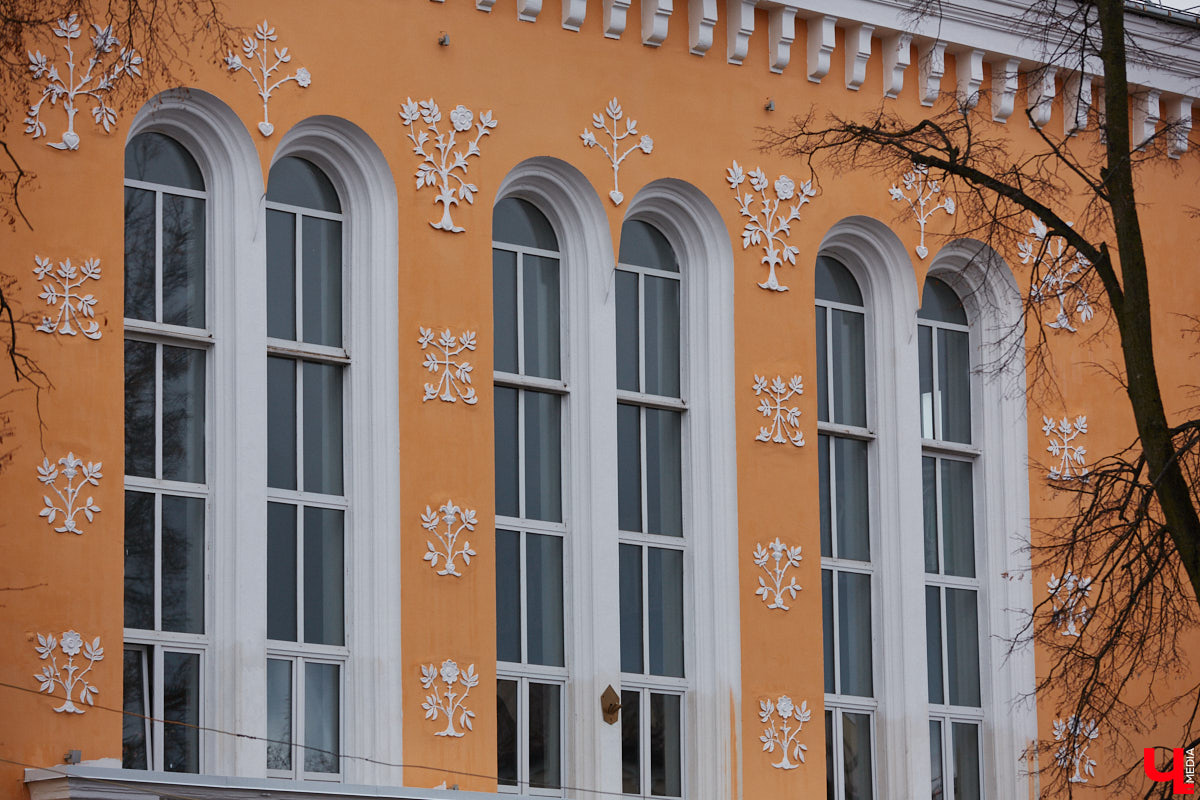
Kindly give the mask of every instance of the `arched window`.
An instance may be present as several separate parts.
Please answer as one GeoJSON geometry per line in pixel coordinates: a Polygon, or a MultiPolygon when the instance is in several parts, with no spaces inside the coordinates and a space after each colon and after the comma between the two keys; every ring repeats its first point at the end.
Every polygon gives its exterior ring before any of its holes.
{"type": "Polygon", "coordinates": [[[130,140],[125,155],[125,591],[124,710],[122,762],[124,767],[179,772],[200,771],[201,673],[210,648],[205,558],[210,516],[210,454],[207,447],[211,397],[212,320],[207,300],[208,276],[205,180],[196,161],[175,139],[149,131],[130,140]]]}
{"type": "Polygon", "coordinates": [[[493,270],[495,357],[497,670],[498,774],[501,791],[556,790],[563,786],[564,728],[567,672],[564,621],[564,545],[568,534],[563,505],[564,406],[568,398],[563,365],[559,242],[549,221],[532,203],[511,196],[498,202],[493,213],[493,270]]]}
{"type": "Polygon", "coordinates": [[[343,217],[338,194],[328,177],[310,161],[291,156],[280,159],[270,170],[267,195],[267,566],[267,774],[315,777],[340,775],[343,675],[349,652],[346,646],[346,589],[344,582],[347,542],[347,516],[344,394],[346,374],[353,364],[343,333],[343,217]]]}

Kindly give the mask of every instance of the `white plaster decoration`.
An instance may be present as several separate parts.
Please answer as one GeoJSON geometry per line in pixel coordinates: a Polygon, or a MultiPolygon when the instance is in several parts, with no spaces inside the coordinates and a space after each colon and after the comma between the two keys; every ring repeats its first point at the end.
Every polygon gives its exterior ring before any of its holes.
{"type": "Polygon", "coordinates": [[[1028,76],[1027,93],[1027,107],[1029,111],[1031,120],[1031,126],[1042,127],[1049,122],[1052,111],[1052,102],[1056,92],[1055,83],[1056,68],[1048,65],[1039,68],[1028,76]]]}
{"type": "Polygon", "coordinates": [[[755,592],[770,609],[790,610],[785,600],[785,593],[794,600],[797,594],[803,588],[796,583],[795,576],[787,576],[788,571],[794,567],[798,568],[802,559],[801,546],[784,545],[778,537],[765,547],[761,544],[756,544],[754,555],[754,562],[767,577],[758,576],[759,585],[755,592]],[[784,583],[786,577],[788,582],[784,583]]]}
{"type": "Polygon", "coordinates": [[[804,437],[799,425],[801,412],[798,407],[784,405],[793,397],[803,394],[802,377],[796,374],[785,384],[781,376],[777,376],[768,384],[767,377],[755,375],[754,392],[760,399],[758,411],[765,418],[771,420],[770,427],[761,426],[755,441],[779,443],[791,442],[794,446],[799,447],[805,444],[804,437]]]}
{"type": "Polygon", "coordinates": [[[604,37],[609,38],[619,39],[627,26],[627,12],[632,0],[603,0],[602,10],[604,37]]]}
{"type": "Polygon", "coordinates": [[[1053,721],[1054,740],[1062,743],[1054,755],[1055,763],[1066,772],[1073,771],[1073,775],[1068,779],[1068,783],[1088,783],[1088,777],[1093,777],[1097,762],[1088,756],[1088,751],[1091,741],[1099,737],[1098,726],[1094,719],[1084,722],[1075,715],[1071,715],[1065,722],[1060,718],[1053,721]]]}
{"type": "Polygon", "coordinates": [[[420,327],[419,343],[423,351],[431,345],[441,353],[425,352],[424,366],[428,372],[440,375],[438,384],[425,383],[423,402],[436,397],[444,402],[454,403],[461,399],[466,405],[475,405],[478,399],[471,382],[472,363],[459,357],[466,351],[474,351],[476,347],[475,332],[466,330],[458,337],[454,336],[448,328],[436,340],[432,328],[420,327]]]}
{"type": "Polygon", "coordinates": [[[1032,227],[1028,232],[1035,235],[1036,243],[1026,240],[1018,243],[1018,250],[1022,264],[1028,263],[1034,266],[1034,279],[1040,269],[1042,276],[1030,289],[1030,300],[1040,305],[1053,297],[1057,299],[1059,307],[1054,321],[1046,323],[1048,327],[1073,332],[1077,331],[1067,310],[1068,302],[1065,298],[1070,294],[1075,295],[1074,314],[1078,315],[1079,325],[1091,321],[1093,314],[1090,299],[1085,289],[1077,283],[1084,270],[1090,267],[1090,262],[1076,251],[1068,260],[1066,240],[1059,236],[1048,237],[1048,227],[1037,217],[1032,215],[1032,227]]]}
{"type": "Polygon", "coordinates": [[[642,135],[636,144],[631,145],[623,154],[619,154],[619,143],[627,138],[637,136],[637,121],[632,118],[626,118],[618,101],[615,97],[606,105],[605,114],[612,123],[612,128],[608,127],[608,121],[599,113],[593,113],[592,123],[595,129],[604,131],[611,141],[611,148],[599,142],[593,132],[585,129],[580,136],[586,148],[598,147],[609,160],[613,168],[614,189],[608,193],[613,205],[619,205],[625,197],[619,189],[618,179],[620,166],[631,153],[638,150],[648,155],[652,152],[654,142],[649,136],[642,135]],[[623,133],[618,124],[623,118],[625,123],[623,133]]]}
{"type": "Polygon", "coordinates": [[[1165,100],[1166,108],[1165,120],[1169,128],[1167,135],[1167,151],[1170,158],[1177,159],[1188,150],[1189,138],[1192,127],[1192,99],[1188,97],[1177,97],[1165,100]]]}
{"type": "Polygon", "coordinates": [[[78,150],[80,138],[74,127],[74,119],[84,98],[91,98],[93,122],[109,133],[117,120],[117,110],[106,103],[106,98],[127,75],[141,76],[142,57],[132,48],[122,47],[111,26],[92,25],[91,52],[86,61],[76,65],[72,41],[81,37],[81,27],[76,13],[65,18],[57,20],[53,29],[54,36],[65,41],[61,44],[66,53],[67,61],[64,73],[40,51],[28,52],[29,68],[35,81],[44,81],[40,98],[30,108],[24,121],[26,133],[37,139],[46,135],[47,129],[40,116],[47,99],[52,107],[60,102],[67,117],[67,128],[57,142],[46,142],[49,146],[61,150],[78,150]],[[108,59],[115,49],[116,55],[108,59]]]}
{"type": "Polygon", "coordinates": [[[399,114],[408,131],[407,137],[413,144],[413,153],[423,158],[415,174],[417,191],[427,186],[438,190],[434,203],[443,205],[442,219],[430,223],[432,228],[454,233],[464,232],[465,228],[455,225],[451,217],[451,209],[463,200],[472,205],[479,188],[465,180],[469,157],[480,156],[479,141],[498,125],[490,110],[481,113],[477,122],[472,111],[460,104],[449,113],[451,128],[444,133],[438,128],[443,115],[433,98],[420,102],[407,98],[399,114]],[[474,138],[469,141],[465,152],[455,150],[457,134],[469,132],[473,124],[476,132],[474,138]],[[428,130],[414,128],[419,119],[428,130]],[[432,141],[435,152],[426,150],[426,145],[432,141]]]}
{"type": "Polygon", "coordinates": [[[848,26],[846,30],[846,87],[857,92],[865,80],[866,69],[871,53],[871,43],[874,26],[863,23],[848,26]]]}
{"type": "Polygon", "coordinates": [[[920,101],[923,106],[932,106],[941,93],[941,82],[945,72],[945,57],[946,42],[938,40],[923,44],[919,48],[919,91],[920,101]]]}
{"type": "Polygon", "coordinates": [[[717,6],[718,0],[689,0],[689,37],[690,53],[697,55],[704,55],[711,48],[713,41],[713,32],[717,18],[717,6]]]}
{"type": "Polygon", "coordinates": [[[542,9],[542,0],[517,0],[518,21],[535,22],[542,9]]]}
{"type": "Polygon", "coordinates": [[[242,45],[243,55],[251,62],[257,61],[257,68],[260,74],[256,74],[255,68],[243,62],[241,56],[229,51],[224,61],[230,72],[246,71],[251,77],[263,102],[263,120],[258,123],[258,128],[263,137],[268,137],[274,132],[274,126],[269,120],[268,107],[270,98],[275,89],[288,82],[294,81],[302,88],[307,88],[311,83],[311,76],[307,68],[301,67],[294,73],[271,83],[271,75],[280,70],[281,65],[289,63],[292,57],[287,48],[272,47],[274,62],[268,67],[268,42],[275,42],[278,38],[274,28],[266,20],[257,25],[254,38],[244,37],[242,45]]]}
{"type": "Polygon", "coordinates": [[[422,516],[422,527],[436,536],[437,545],[431,540],[426,542],[428,549],[423,558],[437,571],[437,575],[444,576],[462,577],[455,560],[460,558],[464,565],[469,565],[472,556],[477,554],[465,537],[459,545],[458,538],[465,531],[474,531],[477,519],[475,510],[459,507],[449,500],[435,512],[428,504],[422,516]],[[445,525],[445,532],[439,531],[440,523],[445,525]]]}
{"type": "Polygon", "coordinates": [[[791,46],[795,38],[795,23],[796,9],[785,6],[779,6],[769,10],[768,25],[769,55],[768,59],[771,72],[782,73],[790,60],[791,46]]]}
{"type": "Polygon", "coordinates": [[[761,261],[770,268],[766,282],[758,284],[760,288],[778,292],[787,291],[789,287],[779,284],[775,268],[785,263],[795,265],[798,248],[787,243],[791,223],[800,218],[800,208],[816,195],[809,180],[798,185],[786,175],[781,175],[774,183],[775,200],[768,198],[766,193],[769,183],[767,176],[758,166],[747,174],[735,160],[727,171],[727,179],[738,200],[740,215],[749,219],[742,230],[742,244],[744,251],[751,245],[763,245],[765,254],[761,261]],[[738,187],[748,178],[757,196],[749,192],[740,195],[738,187]],[[780,212],[781,203],[795,200],[786,216],[780,212]],[[757,199],[759,211],[750,210],[757,199]]]}
{"type": "Polygon", "coordinates": [[[69,259],[60,262],[56,270],[49,258],[35,256],[34,273],[38,280],[47,281],[42,284],[43,290],[39,296],[49,306],[58,306],[57,317],[44,316],[35,330],[51,334],[56,333],[73,336],[81,332],[87,339],[96,340],[103,336],[97,322],[93,319],[96,300],[92,294],[79,294],[75,291],[89,280],[99,281],[101,274],[100,260],[95,258],[86,259],[81,267],[75,267],[69,259]]]}
{"type": "Polygon", "coordinates": [[[920,225],[920,241],[915,250],[921,259],[928,257],[928,249],[925,243],[925,228],[928,218],[940,209],[952,216],[957,209],[953,197],[946,195],[937,203],[932,202],[942,191],[940,180],[929,180],[928,167],[914,163],[911,171],[904,174],[901,179],[904,189],[893,184],[888,191],[893,201],[906,201],[920,225]],[[905,194],[906,190],[913,193],[912,197],[905,194]]]}
{"type": "Polygon", "coordinates": [[[642,40],[644,45],[656,47],[660,46],[667,36],[669,19],[673,10],[673,0],[642,0],[641,4],[642,40]]]}
{"type": "Polygon", "coordinates": [[[996,60],[992,65],[992,116],[994,121],[1005,123],[1015,109],[1015,99],[1018,88],[1019,68],[1020,62],[1018,58],[996,60]]]}
{"type": "Polygon", "coordinates": [[[35,648],[40,660],[51,662],[43,666],[41,673],[33,675],[39,683],[39,692],[54,695],[56,687],[61,687],[65,697],[63,704],[53,710],[57,713],[83,714],[86,710],[75,705],[75,700],[90,706],[94,705],[94,697],[100,690],[84,678],[97,662],[103,660],[103,650],[98,636],[90,642],[84,642],[82,636],[73,629],[62,633],[61,640],[56,640],[52,634],[37,634],[38,643],[35,648]],[[60,667],[57,663],[56,648],[67,657],[66,663],[60,667]],[[88,662],[86,666],[74,662],[81,651],[88,662]]]}
{"type": "Polygon", "coordinates": [[[578,32],[586,16],[586,8],[587,4],[586,0],[562,0],[562,27],[565,29],[578,32]]]}
{"type": "Polygon", "coordinates": [[[497,0],[476,0],[476,8],[489,14],[496,1],[497,0]]]}
{"type": "Polygon", "coordinates": [[[1081,578],[1068,569],[1060,579],[1053,572],[1047,584],[1048,592],[1052,600],[1052,618],[1055,626],[1063,636],[1081,637],[1077,626],[1084,625],[1091,616],[1091,611],[1086,604],[1091,590],[1092,578],[1081,578]]]}
{"type": "Polygon", "coordinates": [[[978,103],[979,92],[983,79],[983,66],[984,50],[972,49],[956,53],[957,91],[957,101],[962,109],[974,109],[978,103]]]}
{"type": "Polygon", "coordinates": [[[905,70],[911,65],[911,49],[912,33],[901,32],[884,39],[882,55],[884,64],[883,85],[885,98],[897,98],[903,87],[905,70]]]}
{"type": "Polygon", "coordinates": [[[59,459],[56,466],[44,457],[42,465],[37,467],[38,481],[51,489],[58,498],[57,502],[48,495],[43,496],[44,506],[38,517],[45,517],[48,524],[53,526],[59,514],[63,516],[62,526],[55,528],[55,532],[82,535],[85,531],[77,523],[76,518],[81,512],[90,524],[94,519],[94,514],[101,511],[90,494],[81,500],[80,495],[85,486],[98,487],[102,474],[102,462],[83,462],[71,452],[59,459]],[[60,475],[66,482],[62,489],[57,485],[60,475]]]}
{"type": "Polygon", "coordinates": [[[807,28],[807,64],[808,80],[817,83],[830,71],[831,63],[831,55],[836,43],[836,17],[824,15],[807,18],[806,22],[807,28]]]}
{"type": "Polygon", "coordinates": [[[741,65],[748,52],[749,40],[755,25],[755,0],[727,0],[726,6],[727,14],[726,26],[727,30],[727,62],[741,65]]]}
{"type": "Polygon", "coordinates": [[[1072,73],[1064,80],[1063,87],[1064,115],[1064,134],[1071,137],[1078,131],[1087,127],[1089,110],[1092,102],[1092,77],[1084,72],[1077,71],[1072,73]]]}
{"type": "Polygon", "coordinates": [[[440,670],[431,664],[421,666],[421,686],[427,690],[432,689],[422,704],[426,720],[435,720],[444,715],[446,719],[446,727],[434,735],[460,738],[473,729],[474,712],[467,709],[464,704],[471,689],[480,683],[473,664],[468,666],[465,672],[461,670],[455,661],[448,659],[442,663],[440,670]],[[466,729],[461,731],[455,728],[456,715],[460,726],[466,729]],[[444,684],[444,689],[438,684],[444,684]]]}
{"type": "Polygon", "coordinates": [[[798,709],[789,695],[782,695],[776,700],[760,700],[760,721],[768,726],[760,737],[764,752],[774,753],[778,747],[782,758],[778,762],[772,763],[773,767],[785,770],[797,769],[805,761],[806,745],[797,740],[804,724],[811,719],[811,711],[804,700],[798,709]],[[779,718],[777,727],[776,714],[779,718]]]}
{"type": "Polygon", "coordinates": [[[1043,415],[1043,431],[1049,443],[1046,449],[1052,456],[1060,458],[1060,463],[1056,466],[1051,466],[1048,475],[1049,479],[1055,481],[1069,481],[1073,480],[1086,481],[1089,472],[1085,462],[1086,448],[1071,443],[1080,435],[1087,433],[1087,416],[1080,415],[1072,423],[1065,415],[1058,423],[1052,418],[1043,415]]]}
{"type": "Polygon", "coordinates": [[[1153,90],[1143,90],[1133,95],[1132,100],[1131,138],[1136,149],[1142,149],[1148,141],[1155,136],[1157,125],[1160,119],[1160,92],[1153,90]]]}

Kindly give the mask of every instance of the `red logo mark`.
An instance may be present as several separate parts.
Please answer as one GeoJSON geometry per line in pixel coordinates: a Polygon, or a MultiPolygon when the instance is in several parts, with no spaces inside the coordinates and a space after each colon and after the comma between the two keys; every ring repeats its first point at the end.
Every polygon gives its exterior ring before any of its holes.
{"type": "Polygon", "coordinates": [[[1185,751],[1181,748],[1174,748],[1172,762],[1173,766],[1170,772],[1159,772],[1155,766],[1155,748],[1144,748],[1144,770],[1147,776],[1156,782],[1162,782],[1173,781],[1173,794],[1192,795],[1195,791],[1195,784],[1185,779],[1185,751]]]}

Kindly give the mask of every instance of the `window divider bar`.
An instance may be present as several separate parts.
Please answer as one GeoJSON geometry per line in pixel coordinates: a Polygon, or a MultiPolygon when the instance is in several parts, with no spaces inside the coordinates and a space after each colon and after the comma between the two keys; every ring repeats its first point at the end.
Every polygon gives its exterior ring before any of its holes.
{"type": "Polygon", "coordinates": [[[683,399],[642,393],[625,390],[617,390],[617,402],[629,405],[636,405],[645,408],[650,408],[666,410],[687,411],[687,402],[683,399]]]}
{"type": "Polygon", "coordinates": [[[569,387],[566,382],[553,379],[496,371],[494,375],[494,383],[499,386],[510,388],[533,390],[562,395],[569,393],[569,387]]]}
{"type": "Polygon", "coordinates": [[[869,442],[874,441],[877,437],[874,431],[868,428],[859,427],[824,421],[818,421],[818,433],[821,434],[869,442]]]}

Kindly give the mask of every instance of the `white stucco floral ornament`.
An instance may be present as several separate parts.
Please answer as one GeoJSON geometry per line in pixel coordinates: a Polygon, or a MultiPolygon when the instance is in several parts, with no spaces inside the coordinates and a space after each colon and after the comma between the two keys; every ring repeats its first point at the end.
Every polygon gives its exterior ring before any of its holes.
{"type": "Polygon", "coordinates": [[[460,545],[458,538],[466,531],[474,531],[477,521],[476,510],[459,507],[450,499],[436,511],[428,505],[422,516],[422,527],[435,535],[437,542],[427,540],[427,551],[423,557],[437,571],[436,575],[443,576],[463,577],[456,563],[460,560],[465,565],[469,565],[472,557],[477,554],[465,536],[460,545]],[[438,529],[444,524],[444,531],[438,529]]]}
{"type": "Polygon", "coordinates": [[[1066,570],[1060,579],[1053,572],[1047,584],[1047,588],[1052,604],[1052,620],[1061,635],[1079,638],[1081,634],[1079,628],[1089,620],[1093,611],[1086,605],[1091,591],[1092,579],[1078,576],[1070,570],[1066,570]]]}
{"type": "Polygon", "coordinates": [[[49,306],[57,306],[57,317],[44,316],[36,331],[71,336],[81,333],[85,338],[93,340],[101,338],[102,334],[98,323],[94,320],[96,300],[92,294],[81,294],[76,291],[88,281],[99,281],[101,276],[100,260],[94,258],[86,259],[81,267],[74,266],[70,259],[60,262],[56,269],[49,258],[35,256],[34,275],[43,282],[40,297],[49,306]]]}
{"type": "Polygon", "coordinates": [[[460,738],[473,729],[474,712],[467,709],[464,704],[471,689],[480,683],[472,663],[463,672],[454,660],[446,659],[438,670],[433,663],[421,666],[421,684],[424,689],[431,690],[422,703],[426,720],[437,720],[441,715],[446,717],[446,727],[434,735],[460,738]],[[455,729],[455,719],[466,730],[455,729]],[[437,685],[439,681],[445,687],[437,685]]]}
{"type": "Polygon", "coordinates": [[[440,376],[437,384],[425,383],[424,388],[423,402],[436,398],[444,402],[454,403],[461,399],[466,405],[476,405],[478,398],[471,383],[472,363],[461,357],[466,351],[475,351],[476,340],[474,331],[465,331],[455,337],[449,329],[444,330],[436,339],[433,329],[419,326],[420,335],[418,342],[425,353],[424,366],[427,371],[440,376]]]}
{"type": "Polygon", "coordinates": [[[892,200],[906,202],[916,217],[920,230],[920,241],[915,249],[920,259],[925,259],[929,252],[925,242],[925,228],[928,220],[937,210],[943,210],[948,215],[953,215],[957,209],[953,196],[945,195],[936,203],[933,199],[942,193],[941,181],[929,179],[929,167],[913,163],[911,170],[903,175],[901,179],[903,190],[894,184],[888,189],[892,200]],[[905,192],[912,192],[912,198],[905,192]]]}
{"type": "Polygon", "coordinates": [[[754,555],[754,562],[767,577],[759,576],[755,595],[760,597],[769,609],[786,611],[790,608],[785,601],[785,595],[790,595],[790,599],[794,599],[802,587],[796,583],[795,576],[787,576],[788,571],[793,568],[798,568],[802,560],[801,547],[785,545],[778,537],[765,547],[761,544],[756,544],[754,555]]]}
{"type": "Polygon", "coordinates": [[[742,245],[744,250],[753,245],[763,245],[764,255],[760,262],[768,266],[769,272],[767,280],[757,285],[766,290],[780,292],[787,291],[788,287],[779,283],[775,269],[786,263],[794,266],[800,249],[788,243],[792,223],[800,218],[800,208],[817,194],[808,180],[798,184],[788,176],[782,175],[773,183],[774,197],[769,197],[767,193],[770,183],[765,173],[759,168],[746,172],[735,160],[727,171],[727,180],[736,197],[741,216],[749,219],[742,230],[742,245]],[[753,192],[741,193],[740,188],[748,179],[753,192]],[[781,205],[791,202],[790,208],[784,213],[781,205]]]}
{"type": "Polygon", "coordinates": [[[70,452],[54,465],[46,457],[37,469],[38,481],[49,488],[57,498],[57,502],[48,495],[43,495],[44,507],[39,513],[52,527],[61,514],[63,523],[53,530],[60,533],[73,533],[79,535],[85,533],[76,516],[82,513],[90,524],[94,519],[94,514],[101,510],[89,494],[82,500],[81,495],[86,486],[99,487],[102,462],[84,462],[70,452]],[[65,479],[65,486],[59,486],[59,477],[65,479]]]}
{"type": "Polygon", "coordinates": [[[797,741],[804,723],[810,721],[812,712],[807,706],[807,701],[802,701],[798,708],[788,695],[782,695],[776,700],[760,700],[760,721],[767,726],[760,737],[763,752],[774,753],[778,750],[781,756],[780,760],[771,764],[777,769],[790,770],[798,768],[801,763],[805,763],[806,745],[797,741]]]}
{"type": "Polygon", "coordinates": [[[418,102],[407,98],[399,114],[403,123],[408,129],[407,137],[413,144],[412,151],[423,159],[415,174],[417,191],[427,187],[438,190],[434,202],[443,206],[441,220],[429,222],[432,228],[453,233],[461,233],[466,229],[455,224],[451,216],[451,209],[462,201],[472,204],[479,187],[466,181],[469,157],[480,157],[479,141],[498,125],[490,110],[481,113],[476,121],[474,113],[464,105],[457,105],[449,114],[450,130],[441,131],[442,114],[434,98],[418,102]],[[466,149],[456,149],[459,145],[457,138],[459,134],[466,134],[466,149]],[[473,126],[475,130],[474,139],[468,135],[473,126]],[[432,149],[426,148],[432,142],[432,149]]]}
{"type": "Polygon", "coordinates": [[[1066,772],[1074,772],[1068,779],[1068,783],[1087,783],[1089,777],[1093,777],[1098,763],[1088,755],[1091,742],[1100,736],[1096,720],[1085,721],[1072,714],[1067,720],[1055,719],[1053,723],[1054,740],[1062,743],[1054,755],[1055,764],[1066,772]]]}
{"type": "Polygon", "coordinates": [[[57,713],[83,714],[87,710],[76,705],[76,700],[88,706],[94,705],[94,696],[100,691],[86,679],[96,662],[103,660],[103,652],[99,637],[85,643],[82,636],[74,630],[67,630],[58,641],[52,634],[37,634],[38,645],[34,646],[40,660],[50,662],[42,667],[42,671],[33,676],[39,684],[39,692],[54,695],[56,687],[62,687],[66,701],[53,710],[57,713]],[[57,662],[56,648],[67,658],[66,663],[60,666],[57,662]],[[84,666],[74,662],[81,650],[88,663],[84,666]]]}
{"type": "Polygon", "coordinates": [[[1033,271],[1030,301],[1041,305],[1054,298],[1059,304],[1054,320],[1046,323],[1047,327],[1073,333],[1077,331],[1075,317],[1080,325],[1091,320],[1094,314],[1088,293],[1080,282],[1092,264],[1084,255],[1068,249],[1065,237],[1050,234],[1048,226],[1032,214],[1032,225],[1028,232],[1034,236],[1034,241],[1026,240],[1018,243],[1018,253],[1023,264],[1032,264],[1033,271]]]}
{"type": "Polygon", "coordinates": [[[625,117],[618,99],[614,97],[605,108],[605,116],[594,112],[592,120],[593,128],[604,132],[610,140],[611,147],[599,142],[593,131],[585,129],[581,135],[581,140],[586,148],[599,148],[611,162],[613,172],[614,188],[609,192],[609,196],[614,205],[620,205],[625,196],[619,189],[619,169],[624,160],[632,153],[639,150],[648,155],[652,153],[654,143],[650,136],[643,135],[623,153],[619,153],[619,143],[628,138],[638,136],[637,123],[635,119],[625,117]],[[617,124],[624,119],[624,130],[617,124]]]}
{"type": "Polygon", "coordinates": [[[790,406],[786,403],[796,396],[804,394],[801,375],[795,375],[786,383],[778,375],[768,383],[768,379],[764,376],[755,375],[754,394],[761,399],[757,411],[771,423],[761,426],[755,441],[779,443],[789,442],[798,448],[806,443],[800,427],[800,418],[801,412],[798,406],[790,406]]]}
{"type": "Polygon", "coordinates": [[[247,37],[243,39],[242,48],[245,58],[252,62],[257,61],[257,75],[254,68],[244,63],[241,56],[229,51],[224,60],[229,72],[247,71],[255,84],[263,103],[263,120],[258,123],[258,128],[263,137],[268,137],[274,132],[274,126],[269,120],[268,106],[271,95],[280,85],[294,80],[302,89],[311,85],[311,75],[307,68],[301,67],[292,74],[271,82],[271,76],[292,59],[287,47],[273,47],[273,63],[268,65],[268,42],[275,42],[278,38],[274,28],[265,20],[257,25],[254,38],[247,37]]]}
{"type": "Polygon", "coordinates": [[[1048,478],[1053,481],[1087,481],[1089,472],[1086,462],[1086,448],[1081,445],[1073,443],[1076,438],[1088,432],[1087,417],[1081,414],[1072,422],[1065,416],[1059,421],[1043,415],[1043,432],[1048,440],[1047,450],[1051,455],[1060,459],[1059,465],[1049,467],[1048,478]]]}
{"type": "Polygon", "coordinates": [[[67,57],[66,65],[61,69],[39,50],[28,53],[29,68],[34,80],[44,82],[39,100],[30,107],[24,122],[26,133],[37,139],[46,135],[47,129],[42,117],[47,100],[52,107],[60,103],[67,117],[67,128],[58,142],[48,142],[48,146],[61,150],[79,150],[80,137],[74,128],[74,120],[83,102],[91,100],[93,122],[109,133],[117,121],[117,111],[105,100],[119,84],[141,75],[142,57],[132,48],[122,47],[111,26],[92,25],[91,52],[86,60],[76,65],[72,42],[81,37],[82,27],[75,13],[64,19],[58,19],[53,29],[54,36],[61,40],[67,57]]]}

